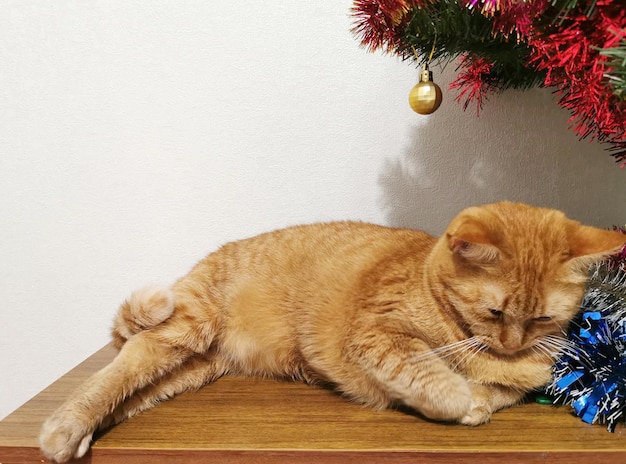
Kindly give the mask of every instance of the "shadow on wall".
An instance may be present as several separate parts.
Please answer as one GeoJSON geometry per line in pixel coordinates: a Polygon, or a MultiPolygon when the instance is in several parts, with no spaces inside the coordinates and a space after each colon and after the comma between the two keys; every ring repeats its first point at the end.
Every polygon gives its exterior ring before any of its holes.
{"type": "Polygon", "coordinates": [[[445,104],[431,116],[414,116],[426,120],[411,128],[404,157],[386,160],[379,178],[387,224],[394,226],[418,228],[439,236],[453,217],[466,206],[504,200],[517,201],[560,209],[581,222],[604,227],[626,222],[626,171],[619,168],[601,145],[579,140],[567,127],[568,113],[556,104],[556,100],[547,89],[535,89],[528,91],[508,91],[488,99],[478,118],[470,106],[466,112],[453,100],[454,92],[444,90],[445,104]]]}

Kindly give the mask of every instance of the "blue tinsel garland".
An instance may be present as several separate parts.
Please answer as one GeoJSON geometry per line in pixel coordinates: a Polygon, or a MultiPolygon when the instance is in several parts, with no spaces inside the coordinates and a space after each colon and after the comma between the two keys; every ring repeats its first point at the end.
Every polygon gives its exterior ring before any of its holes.
{"type": "Polygon", "coordinates": [[[568,337],[571,342],[555,365],[551,382],[546,388],[547,393],[555,396],[554,402],[572,405],[576,414],[585,422],[605,424],[612,433],[618,424],[626,422],[626,264],[612,265],[604,263],[594,268],[581,304],[581,311],[568,330],[568,337]]]}

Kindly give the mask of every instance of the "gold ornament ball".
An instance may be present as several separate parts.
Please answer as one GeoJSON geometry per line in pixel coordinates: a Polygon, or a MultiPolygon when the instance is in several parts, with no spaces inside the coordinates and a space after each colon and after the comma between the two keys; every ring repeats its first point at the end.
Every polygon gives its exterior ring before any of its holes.
{"type": "Polygon", "coordinates": [[[442,93],[440,87],[432,81],[432,74],[426,68],[420,75],[420,82],[412,88],[409,94],[409,103],[412,109],[417,113],[424,115],[430,114],[438,109],[442,101],[442,93]]]}
{"type": "Polygon", "coordinates": [[[432,81],[421,82],[414,86],[410,92],[409,97],[409,103],[411,107],[415,112],[423,115],[427,115],[432,113],[438,109],[442,101],[442,93],[440,87],[432,81]]]}

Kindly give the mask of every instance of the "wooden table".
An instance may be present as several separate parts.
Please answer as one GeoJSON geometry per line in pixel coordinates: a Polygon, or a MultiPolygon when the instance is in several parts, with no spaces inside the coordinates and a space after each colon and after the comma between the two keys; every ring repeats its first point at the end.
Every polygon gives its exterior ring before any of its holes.
{"type": "MultiPolygon", "coordinates": [[[[92,450],[78,463],[109,464],[126,463],[170,464],[207,463],[376,463],[503,463],[626,463],[626,435],[623,425],[610,434],[603,426],[586,424],[571,414],[568,407],[556,407],[531,403],[497,413],[490,424],[474,428],[431,423],[409,414],[391,410],[376,412],[351,403],[330,391],[302,384],[267,380],[225,377],[195,393],[181,395],[131,419],[96,437],[92,450]]],[[[37,435],[43,419],[62,402],[81,381],[110,361],[116,353],[110,346],[106,346],[0,422],[0,464],[47,462],[38,450],[37,435]]]]}

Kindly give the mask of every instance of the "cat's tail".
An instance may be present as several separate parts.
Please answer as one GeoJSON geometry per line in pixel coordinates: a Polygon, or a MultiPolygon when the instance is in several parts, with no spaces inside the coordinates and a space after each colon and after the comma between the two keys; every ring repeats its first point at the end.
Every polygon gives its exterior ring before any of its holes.
{"type": "Polygon", "coordinates": [[[132,293],[130,297],[121,305],[115,318],[113,324],[112,335],[114,345],[120,348],[128,338],[141,331],[155,327],[170,317],[174,310],[175,303],[174,294],[169,288],[157,287],[146,287],[132,293]]]}

